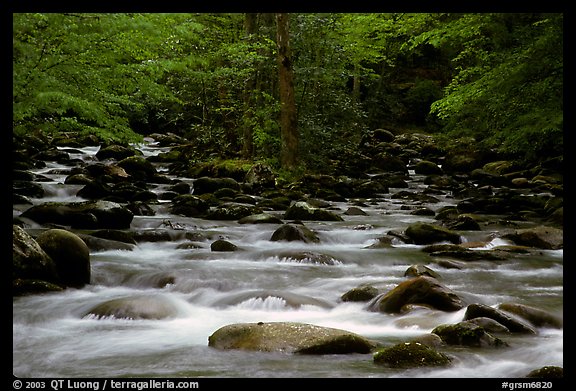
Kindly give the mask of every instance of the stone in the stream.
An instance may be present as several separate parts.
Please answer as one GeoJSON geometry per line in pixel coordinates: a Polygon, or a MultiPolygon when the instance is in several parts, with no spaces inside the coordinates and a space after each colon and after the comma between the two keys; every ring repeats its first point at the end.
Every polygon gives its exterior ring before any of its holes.
{"type": "Polygon", "coordinates": [[[303,201],[299,201],[294,203],[288,207],[284,214],[284,219],[291,220],[298,220],[321,221],[343,221],[342,217],[335,213],[321,208],[314,207],[307,202],[303,201]]]}
{"type": "Polygon", "coordinates": [[[102,200],[94,200],[96,201],[72,202],[48,202],[32,206],[21,214],[21,217],[29,218],[40,224],[57,224],[79,228],[102,229],[106,228],[113,229],[124,229],[129,228],[134,216],[130,210],[118,203],[102,200]]]}
{"type": "Polygon", "coordinates": [[[563,229],[544,226],[532,227],[534,228],[518,229],[511,233],[504,234],[502,238],[511,240],[516,244],[530,247],[546,249],[563,249],[563,229]]]}
{"type": "Polygon", "coordinates": [[[401,313],[407,304],[417,304],[424,305],[444,311],[456,311],[463,308],[463,302],[453,291],[442,285],[434,278],[422,275],[403,282],[399,284],[390,291],[381,294],[377,296],[368,304],[367,308],[372,311],[377,311],[387,313],[401,313]]]}
{"type": "Polygon", "coordinates": [[[462,239],[458,233],[437,225],[426,223],[418,222],[412,224],[406,228],[405,233],[416,244],[429,244],[441,242],[450,242],[454,244],[460,244],[462,239]]]}
{"type": "Polygon", "coordinates": [[[393,368],[408,368],[417,367],[440,366],[447,366],[451,364],[452,360],[445,354],[437,351],[433,348],[419,342],[403,342],[390,347],[384,348],[376,352],[373,357],[374,363],[393,368]]]}
{"type": "Polygon", "coordinates": [[[544,310],[530,306],[517,303],[502,303],[497,306],[498,309],[518,316],[526,320],[536,327],[547,327],[560,329],[563,328],[563,320],[560,318],[544,310]]]}
{"type": "Polygon", "coordinates": [[[468,305],[463,320],[468,320],[480,317],[486,317],[495,320],[506,327],[511,333],[518,333],[537,334],[537,330],[531,325],[521,319],[502,310],[484,304],[475,303],[468,305]]]}
{"type": "Polygon", "coordinates": [[[42,247],[38,244],[36,240],[22,228],[14,224],[12,238],[13,243],[12,264],[12,274],[13,280],[20,279],[25,280],[29,279],[36,280],[41,280],[51,282],[58,282],[59,280],[55,263],[42,247]]]}
{"type": "Polygon", "coordinates": [[[303,225],[295,224],[282,224],[279,228],[275,230],[271,237],[270,241],[301,241],[307,243],[316,243],[320,241],[319,237],[312,231],[303,225]]]}
{"type": "Polygon", "coordinates": [[[376,347],[375,343],[359,335],[345,330],[295,322],[260,322],[256,323],[240,323],[223,326],[208,337],[208,346],[224,350],[233,349],[269,352],[279,352],[303,354],[332,354],[369,353],[376,347]]]}
{"type": "Polygon", "coordinates": [[[62,284],[66,286],[75,287],[79,288],[90,283],[91,273],[90,250],[86,243],[76,234],[63,229],[50,229],[41,233],[36,239],[41,248],[50,256],[55,263],[58,275],[62,284]]]}
{"type": "Polygon", "coordinates": [[[432,333],[437,334],[446,344],[473,347],[505,347],[509,345],[502,340],[489,334],[482,326],[470,321],[462,321],[455,324],[448,324],[440,325],[433,329],[432,333]]]}
{"type": "Polygon", "coordinates": [[[172,302],[165,298],[160,296],[142,296],[138,297],[126,297],[109,300],[93,307],[84,313],[83,317],[89,316],[99,318],[105,318],[110,317],[120,319],[163,319],[175,316],[177,312],[177,308],[172,302]]]}

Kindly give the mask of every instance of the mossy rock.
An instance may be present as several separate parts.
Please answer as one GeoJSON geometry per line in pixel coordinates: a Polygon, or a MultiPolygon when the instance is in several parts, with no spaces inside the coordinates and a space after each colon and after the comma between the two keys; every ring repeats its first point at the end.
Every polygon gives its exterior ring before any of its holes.
{"type": "Polygon", "coordinates": [[[260,322],[256,323],[243,323],[224,326],[214,332],[208,339],[208,346],[224,350],[235,349],[252,351],[275,352],[302,354],[338,354],[361,353],[366,354],[371,352],[375,346],[373,342],[359,335],[344,330],[296,322],[260,322]]]}
{"type": "Polygon", "coordinates": [[[374,363],[394,368],[407,368],[433,366],[447,366],[451,364],[452,360],[446,354],[439,352],[432,348],[419,342],[403,342],[387,348],[384,348],[374,353],[373,358],[374,363]]]}

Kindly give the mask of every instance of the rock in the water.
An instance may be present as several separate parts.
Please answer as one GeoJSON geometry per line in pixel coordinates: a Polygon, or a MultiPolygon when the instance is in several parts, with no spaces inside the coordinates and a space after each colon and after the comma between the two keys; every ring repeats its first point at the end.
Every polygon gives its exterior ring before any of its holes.
{"type": "Polygon", "coordinates": [[[331,354],[368,353],[375,347],[374,343],[359,335],[344,330],[294,322],[260,322],[256,323],[244,323],[227,325],[215,331],[208,339],[208,345],[218,349],[235,349],[255,351],[296,353],[305,354],[331,354]]]}
{"type": "Polygon", "coordinates": [[[446,366],[451,364],[451,359],[443,353],[438,352],[431,347],[418,342],[407,342],[400,343],[390,347],[382,349],[375,353],[373,359],[376,364],[382,365],[394,368],[405,368],[431,366],[446,366]]]}
{"type": "Polygon", "coordinates": [[[93,316],[99,318],[111,317],[121,319],[163,319],[175,316],[177,312],[176,306],[167,299],[157,296],[143,296],[139,297],[127,297],[109,300],[94,307],[86,312],[83,316],[93,316]]]}

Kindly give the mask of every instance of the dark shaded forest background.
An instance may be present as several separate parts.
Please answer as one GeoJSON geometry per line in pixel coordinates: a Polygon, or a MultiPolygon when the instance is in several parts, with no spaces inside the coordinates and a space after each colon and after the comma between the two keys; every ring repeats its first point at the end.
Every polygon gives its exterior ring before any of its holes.
{"type": "Polygon", "coordinates": [[[364,136],[375,129],[387,129],[395,133],[418,132],[432,135],[447,150],[459,139],[519,160],[534,160],[563,154],[563,13],[288,13],[13,13],[13,137],[34,134],[92,134],[104,142],[134,143],[153,133],[174,134],[186,139],[197,150],[197,159],[233,159],[265,163],[279,171],[333,173],[334,160],[355,159],[364,136]],[[296,138],[287,146],[285,135],[296,138]]]}

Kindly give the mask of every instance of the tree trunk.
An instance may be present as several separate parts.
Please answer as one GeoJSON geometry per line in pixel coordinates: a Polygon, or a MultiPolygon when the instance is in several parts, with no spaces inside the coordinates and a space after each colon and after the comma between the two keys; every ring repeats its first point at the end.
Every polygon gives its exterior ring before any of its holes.
{"type": "Polygon", "coordinates": [[[289,38],[289,15],[285,13],[276,13],[277,31],[277,49],[278,75],[281,110],[281,116],[280,120],[281,128],[281,163],[282,167],[289,170],[294,168],[297,162],[298,138],[297,117],[294,90],[293,72],[290,55],[289,38]]]}
{"type": "MultiPolygon", "coordinates": [[[[253,75],[247,79],[244,89],[244,115],[242,127],[243,138],[242,157],[246,159],[252,159],[254,151],[252,122],[254,108],[252,107],[254,104],[253,94],[256,87],[256,79],[255,75],[253,75]]],[[[245,16],[244,24],[246,39],[251,40],[253,35],[257,32],[257,13],[246,13],[245,16]]]]}
{"type": "Polygon", "coordinates": [[[359,67],[356,63],[354,66],[353,85],[352,95],[353,99],[355,102],[359,102],[360,98],[360,94],[361,82],[359,74],[359,67]]]}

